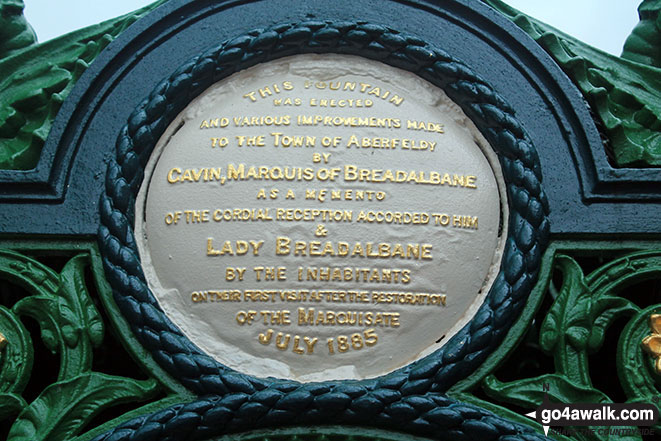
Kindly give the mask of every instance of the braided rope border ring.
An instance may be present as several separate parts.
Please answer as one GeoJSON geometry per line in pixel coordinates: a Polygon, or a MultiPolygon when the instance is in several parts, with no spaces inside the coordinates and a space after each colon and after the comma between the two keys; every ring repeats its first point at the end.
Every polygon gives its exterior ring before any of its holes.
{"type": "MultiPolygon", "coordinates": [[[[551,439],[522,424],[509,421],[474,405],[461,403],[440,395],[396,397],[374,394],[363,395],[356,399],[356,390],[344,392],[327,393],[318,390],[308,391],[305,397],[299,392],[278,393],[274,392],[249,395],[240,393],[223,396],[208,396],[189,403],[178,404],[148,415],[141,416],[128,421],[97,437],[93,441],[176,441],[208,439],[232,433],[243,433],[261,428],[300,427],[306,424],[312,425],[329,424],[350,426],[367,425],[396,432],[417,435],[446,441],[469,440],[513,441],[550,441],[551,439]]],[[[351,440],[343,437],[321,435],[317,440],[340,439],[351,440]]],[[[311,439],[304,435],[286,439],[311,439]]],[[[274,438],[263,436],[264,440],[274,438]]],[[[360,429],[354,429],[358,435],[360,429]]]]}
{"type": "MultiPolygon", "coordinates": [[[[116,301],[138,338],[164,369],[197,394],[253,393],[272,386],[287,391],[306,385],[294,381],[279,379],[264,380],[237,372],[216,361],[190,342],[162,311],[147,285],[141,266],[133,231],[135,199],[144,176],[144,168],[156,143],[170,123],[190,101],[216,82],[236,72],[259,63],[301,53],[336,53],[362,56],[413,72],[444,90],[468,115],[496,151],[505,177],[510,214],[509,229],[500,271],[483,303],[471,321],[436,352],[382,377],[350,383],[369,390],[396,389],[405,395],[442,392],[474,371],[499,344],[521,310],[537,278],[539,266],[549,233],[548,204],[542,185],[541,169],[535,148],[504,99],[466,65],[416,37],[402,34],[388,27],[360,22],[307,21],[255,30],[218,45],[184,63],[168,78],[160,82],[147,98],[140,103],[119,135],[116,144],[116,157],[110,160],[100,206],[99,245],[106,273],[116,301]]],[[[339,388],[346,380],[315,384],[339,388]]]]}

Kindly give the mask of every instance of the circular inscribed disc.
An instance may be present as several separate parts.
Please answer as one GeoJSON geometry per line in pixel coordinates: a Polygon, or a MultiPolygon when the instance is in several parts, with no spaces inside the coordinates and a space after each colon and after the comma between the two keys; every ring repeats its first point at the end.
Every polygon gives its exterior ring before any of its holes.
{"type": "Polygon", "coordinates": [[[465,114],[441,90],[411,73],[359,57],[339,55],[299,55],[254,66],[217,83],[189,104],[172,123],[154,149],[136,205],[136,234],[143,267],[151,290],[166,314],[194,344],[223,364],[246,374],[310,381],[371,378],[390,372],[436,350],[472,318],[498,272],[507,225],[505,190],[496,154],[465,114]]]}

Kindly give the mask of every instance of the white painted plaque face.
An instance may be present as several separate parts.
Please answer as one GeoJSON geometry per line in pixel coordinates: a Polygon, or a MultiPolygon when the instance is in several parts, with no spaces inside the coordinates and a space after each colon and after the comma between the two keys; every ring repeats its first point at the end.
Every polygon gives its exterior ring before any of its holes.
{"type": "Polygon", "coordinates": [[[166,314],[191,341],[220,362],[243,373],[308,381],[370,378],[390,372],[436,350],[473,317],[498,272],[507,222],[505,191],[496,155],[468,118],[443,92],[415,75],[359,56],[301,55],[258,65],[217,83],[188,105],[167,130],[153,152],[136,205],[136,234],[144,270],[151,289],[166,314]]]}

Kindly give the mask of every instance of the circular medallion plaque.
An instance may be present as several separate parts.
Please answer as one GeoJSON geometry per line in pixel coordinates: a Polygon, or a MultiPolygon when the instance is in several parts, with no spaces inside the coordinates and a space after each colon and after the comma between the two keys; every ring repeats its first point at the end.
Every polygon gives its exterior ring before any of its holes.
{"type": "Polygon", "coordinates": [[[504,182],[496,154],[466,115],[439,89],[414,74],[374,61],[347,55],[299,55],[257,65],[216,83],[187,105],[161,137],[150,158],[136,204],[136,237],[146,279],[162,310],[191,341],[222,364],[247,374],[308,381],[371,378],[393,371],[436,350],[471,319],[485,297],[500,267],[508,216],[504,182]]]}
{"type": "Polygon", "coordinates": [[[242,430],[287,425],[358,424],[422,434],[449,433],[477,438],[495,434],[531,436],[512,423],[499,424],[487,410],[448,398],[443,392],[475,372],[502,342],[522,310],[535,283],[549,234],[548,205],[535,146],[507,100],[470,66],[426,40],[374,23],[329,19],[284,23],[233,36],[180,64],[138,104],[117,137],[115,156],[109,159],[104,191],[100,200],[99,249],[115,301],[137,339],[163,370],[200,398],[121,425],[121,436],[180,432],[203,438],[242,430]]]}

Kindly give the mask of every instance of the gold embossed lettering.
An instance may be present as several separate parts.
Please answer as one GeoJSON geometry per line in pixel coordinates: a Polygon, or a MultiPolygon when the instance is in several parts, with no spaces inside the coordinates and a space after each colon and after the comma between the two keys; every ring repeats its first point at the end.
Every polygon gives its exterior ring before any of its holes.
{"type": "Polygon", "coordinates": [[[268,345],[270,343],[272,336],[274,332],[273,329],[267,329],[269,330],[265,333],[267,334],[261,333],[259,334],[258,339],[260,343],[264,345],[268,345]]]}
{"type": "Polygon", "coordinates": [[[280,350],[286,350],[289,344],[291,336],[290,334],[285,334],[281,332],[278,332],[275,342],[276,347],[280,350]]]}
{"type": "Polygon", "coordinates": [[[300,336],[296,335],[294,338],[294,342],[293,346],[292,351],[297,354],[304,354],[305,351],[304,348],[299,347],[300,340],[300,336]]]}

